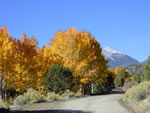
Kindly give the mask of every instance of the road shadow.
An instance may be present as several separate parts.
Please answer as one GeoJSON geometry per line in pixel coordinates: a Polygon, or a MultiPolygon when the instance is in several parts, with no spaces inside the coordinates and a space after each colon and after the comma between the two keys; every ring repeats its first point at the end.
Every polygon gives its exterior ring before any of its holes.
{"type": "Polygon", "coordinates": [[[112,94],[124,94],[126,92],[122,90],[124,89],[120,88],[116,88],[114,89],[109,93],[112,94]]]}
{"type": "Polygon", "coordinates": [[[10,113],[91,113],[93,112],[89,112],[77,110],[39,110],[27,111],[13,110],[15,111],[10,111],[10,113]]]}
{"type": "Polygon", "coordinates": [[[89,94],[92,96],[105,95],[120,94],[124,94],[126,92],[122,90],[124,89],[120,88],[113,88],[115,89],[111,89],[113,90],[109,92],[105,92],[94,94],[89,94]]]}

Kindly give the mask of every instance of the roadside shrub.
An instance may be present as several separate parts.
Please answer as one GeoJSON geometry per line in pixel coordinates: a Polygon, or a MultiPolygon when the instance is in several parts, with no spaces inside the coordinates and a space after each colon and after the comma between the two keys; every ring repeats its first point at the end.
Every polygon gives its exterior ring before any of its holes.
{"type": "Polygon", "coordinates": [[[55,101],[60,101],[69,99],[71,97],[81,97],[82,96],[81,92],[77,91],[79,92],[75,93],[71,92],[73,91],[67,90],[62,94],[58,94],[60,93],[56,94],[55,92],[48,92],[45,98],[45,101],[49,102],[53,101],[57,100],[55,101]]]}
{"type": "Polygon", "coordinates": [[[71,70],[61,65],[55,64],[50,67],[48,69],[44,76],[44,80],[42,84],[46,87],[47,91],[53,92],[57,93],[65,91],[66,89],[70,89],[71,87],[73,77],[72,74],[71,70]]]}
{"type": "Polygon", "coordinates": [[[140,83],[141,81],[142,75],[136,74],[134,74],[133,77],[133,81],[137,83],[140,83]]]}
{"type": "Polygon", "coordinates": [[[27,104],[29,100],[28,99],[28,98],[22,95],[18,96],[14,101],[14,105],[23,105],[27,104]]]}
{"type": "MultiPolygon", "coordinates": [[[[138,107],[141,109],[137,110],[142,113],[148,110],[149,109],[149,105],[146,101],[146,99],[143,100],[138,103],[138,107]]],[[[149,113],[148,111],[147,113],[149,113]]],[[[136,108],[135,107],[135,109],[136,109],[136,108]]]]}
{"type": "Polygon", "coordinates": [[[128,89],[125,94],[123,100],[125,103],[130,105],[134,107],[137,111],[144,112],[150,107],[150,82],[146,81],[139,84],[140,85],[135,85],[131,88],[128,89]]]}
{"type": "Polygon", "coordinates": [[[83,94],[79,91],[73,95],[76,97],[81,97],[82,95],[83,94]]]}
{"type": "Polygon", "coordinates": [[[54,101],[56,97],[56,93],[54,92],[48,92],[46,96],[45,100],[49,102],[54,101]]]}
{"type": "Polygon", "coordinates": [[[150,82],[146,81],[147,82],[143,82],[137,86],[137,94],[138,92],[137,97],[139,98],[137,98],[139,101],[147,98],[148,95],[150,95],[150,82]]]}
{"type": "Polygon", "coordinates": [[[138,86],[135,85],[133,86],[131,87],[133,88],[128,89],[125,94],[123,100],[125,103],[134,103],[136,99],[137,92],[136,87],[138,86]]]}
{"type": "Polygon", "coordinates": [[[14,105],[20,105],[31,104],[44,101],[44,96],[40,94],[41,93],[37,91],[30,88],[31,89],[26,90],[28,91],[22,95],[18,96],[14,101],[14,105]]]}
{"type": "Polygon", "coordinates": [[[60,101],[64,100],[63,96],[59,95],[60,94],[56,94],[55,100],[60,101]]]}
{"type": "Polygon", "coordinates": [[[74,95],[74,93],[72,91],[68,90],[67,90],[61,95],[63,96],[65,100],[70,98],[71,97],[75,96],[74,95]]]}
{"type": "Polygon", "coordinates": [[[76,92],[78,93],[75,93],[69,90],[66,90],[62,95],[62,96],[65,100],[70,98],[71,97],[81,97],[82,95],[83,94],[79,91],[76,92]]]}
{"type": "Polygon", "coordinates": [[[6,101],[0,100],[0,108],[2,108],[9,109],[9,105],[6,101]]]}
{"type": "Polygon", "coordinates": [[[132,82],[129,82],[125,83],[123,87],[123,91],[126,91],[134,85],[134,83],[132,82]]]}
{"type": "Polygon", "coordinates": [[[58,94],[57,94],[54,92],[48,92],[46,96],[45,101],[50,102],[55,100],[59,101],[64,100],[64,97],[62,95],[58,94]]]}
{"type": "Polygon", "coordinates": [[[146,98],[150,93],[150,82],[143,82],[138,85],[136,85],[128,90],[127,91],[124,96],[124,99],[129,101],[126,102],[130,102],[132,99],[132,102],[137,102],[142,100],[146,98]]]}

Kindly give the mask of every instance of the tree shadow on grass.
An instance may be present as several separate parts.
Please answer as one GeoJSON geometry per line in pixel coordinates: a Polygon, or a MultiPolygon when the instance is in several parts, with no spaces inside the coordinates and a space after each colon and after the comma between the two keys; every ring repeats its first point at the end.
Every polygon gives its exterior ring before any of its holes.
{"type": "Polygon", "coordinates": [[[13,111],[10,111],[10,113],[91,113],[93,112],[89,112],[77,110],[38,110],[28,111],[24,111],[17,110],[13,111]]]}

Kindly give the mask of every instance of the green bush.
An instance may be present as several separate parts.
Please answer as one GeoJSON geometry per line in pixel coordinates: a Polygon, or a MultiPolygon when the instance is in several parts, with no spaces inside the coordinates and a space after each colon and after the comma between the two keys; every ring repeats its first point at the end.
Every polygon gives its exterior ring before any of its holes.
{"type": "Polygon", "coordinates": [[[64,97],[58,94],[56,94],[55,100],[60,101],[64,100],[64,97]]]}
{"type": "Polygon", "coordinates": [[[135,102],[136,103],[147,98],[147,97],[150,93],[150,82],[143,82],[138,85],[133,86],[133,87],[128,90],[127,91],[124,96],[124,101],[127,102],[131,102],[131,103],[135,102]]]}
{"type": "Polygon", "coordinates": [[[73,91],[67,90],[62,94],[57,94],[54,92],[48,92],[45,98],[45,101],[49,102],[57,100],[58,101],[66,100],[70,98],[71,97],[81,97],[82,96],[81,92],[77,91],[79,92],[75,93],[71,92],[73,91]]]}
{"type": "Polygon", "coordinates": [[[128,89],[124,96],[123,100],[126,104],[133,105],[134,105],[134,107],[138,110],[136,111],[141,110],[141,112],[145,111],[146,110],[150,107],[150,82],[146,81],[144,82],[143,82],[138,85],[134,85],[132,88],[128,89]]]}
{"type": "Polygon", "coordinates": [[[144,80],[150,81],[150,58],[149,56],[147,63],[144,67],[144,80]]]}
{"type": "Polygon", "coordinates": [[[73,95],[75,96],[73,97],[81,97],[82,95],[83,94],[79,91],[73,95]]]}
{"type": "Polygon", "coordinates": [[[64,97],[60,95],[55,93],[56,92],[48,92],[45,99],[47,102],[52,102],[50,101],[58,100],[59,101],[64,100],[64,97]]]}
{"type": "Polygon", "coordinates": [[[6,101],[0,100],[0,108],[2,108],[9,109],[9,105],[6,101]]]}
{"type": "Polygon", "coordinates": [[[67,90],[61,95],[65,98],[63,99],[69,99],[71,97],[81,97],[82,95],[83,94],[79,91],[76,93],[73,92],[69,90],[67,90]]]}
{"type": "Polygon", "coordinates": [[[37,91],[30,88],[31,89],[26,90],[28,91],[22,95],[18,96],[14,101],[14,105],[20,105],[31,104],[44,101],[44,96],[40,94],[41,93],[37,91]]]}
{"type": "Polygon", "coordinates": [[[69,98],[74,96],[74,93],[72,91],[68,90],[66,90],[62,95],[65,100],[69,99],[69,98]]]}
{"type": "Polygon", "coordinates": [[[55,64],[48,68],[47,72],[45,74],[43,84],[46,88],[49,93],[49,91],[52,92],[50,91],[57,93],[65,91],[66,89],[70,89],[71,87],[73,77],[72,74],[71,70],[67,68],[57,64],[55,64]]]}
{"type": "Polygon", "coordinates": [[[142,75],[134,74],[133,77],[133,82],[140,83],[141,81],[142,75]]]}
{"type": "Polygon", "coordinates": [[[125,94],[123,100],[125,103],[134,103],[136,100],[137,91],[136,88],[138,86],[135,85],[133,86],[131,87],[133,88],[128,89],[125,94]]]}
{"type": "Polygon", "coordinates": [[[49,102],[54,101],[56,97],[56,93],[54,92],[48,92],[46,96],[45,100],[49,102]]]}
{"type": "MultiPolygon", "coordinates": [[[[69,99],[71,97],[78,97],[82,96],[81,92],[74,93],[69,90],[67,90],[63,93],[61,94],[57,93],[57,94],[54,92],[48,92],[46,95],[46,96],[39,94],[41,93],[37,91],[32,89],[28,89],[27,92],[22,95],[18,96],[14,101],[14,105],[23,105],[36,103],[44,101],[50,102],[53,101],[60,101],[69,99]]],[[[4,106],[4,101],[3,104],[4,106]]],[[[0,104],[1,106],[1,102],[0,104]]]]}

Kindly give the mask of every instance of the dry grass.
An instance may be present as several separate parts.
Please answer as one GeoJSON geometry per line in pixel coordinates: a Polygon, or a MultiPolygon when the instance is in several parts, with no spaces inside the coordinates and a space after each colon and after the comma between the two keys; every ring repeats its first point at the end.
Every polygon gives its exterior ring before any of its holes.
{"type": "Polygon", "coordinates": [[[28,89],[27,92],[22,95],[18,96],[14,101],[14,105],[20,105],[31,104],[39,102],[44,101],[44,95],[41,95],[40,92],[37,91],[32,89],[28,89]]]}

